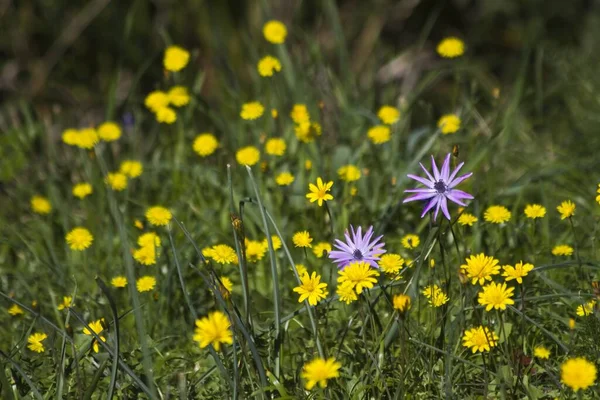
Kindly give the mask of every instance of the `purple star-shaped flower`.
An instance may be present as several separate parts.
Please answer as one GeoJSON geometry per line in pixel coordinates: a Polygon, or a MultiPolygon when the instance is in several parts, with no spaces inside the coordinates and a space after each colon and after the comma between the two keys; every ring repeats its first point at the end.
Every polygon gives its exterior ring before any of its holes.
{"type": "Polygon", "coordinates": [[[457,178],[456,176],[464,164],[464,162],[460,163],[450,174],[450,160],[451,154],[448,154],[445,159],[440,172],[438,169],[434,157],[431,156],[432,163],[433,177],[428,171],[420,162],[420,165],[427,177],[427,179],[415,175],[409,174],[407,176],[427,186],[427,188],[405,190],[405,193],[417,193],[403,200],[403,203],[418,200],[429,200],[422,213],[421,218],[428,212],[435,207],[434,219],[436,221],[440,207],[447,220],[451,219],[447,203],[448,199],[462,206],[467,206],[462,200],[467,199],[474,199],[472,195],[460,190],[454,189],[458,184],[470,177],[472,173],[465,174],[457,178]]]}
{"type": "Polygon", "coordinates": [[[381,242],[382,235],[371,241],[373,234],[373,226],[370,226],[363,237],[362,228],[360,227],[355,231],[351,225],[352,238],[347,230],[345,233],[346,243],[336,238],[334,246],[337,250],[334,250],[329,253],[329,258],[338,265],[341,270],[351,263],[357,261],[363,261],[375,268],[379,268],[377,262],[380,258],[379,256],[387,251],[382,248],[386,245],[381,242]]]}

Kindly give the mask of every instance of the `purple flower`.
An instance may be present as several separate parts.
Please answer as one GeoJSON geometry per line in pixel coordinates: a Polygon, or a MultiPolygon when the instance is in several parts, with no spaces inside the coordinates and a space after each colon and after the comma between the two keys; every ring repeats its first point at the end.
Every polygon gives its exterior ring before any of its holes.
{"type": "Polygon", "coordinates": [[[339,268],[343,269],[352,262],[359,261],[365,262],[375,268],[379,268],[376,261],[380,259],[379,256],[387,252],[382,248],[386,245],[382,242],[379,242],[382,237],[382,235],[371,241],[373,234],[373,228],[371,225],[363,237],[362,230],[360,226],[355,232],[354,227],[350,226],[352,238],[347,230],[345,233],[346,242],[336,239],[334,246],[337,250],[334,250],[329,253],[329,257],[337,264],[339,268]]]}
{"type": "Polygon", "coordinates": [[[466,199],[473,199],[473,196],[461,190],[454,189],[458,184],[470,177],[472,173],[465,174],[457,178],[456,176],[464,164],[464,161],[458,165],[450,175],[450,160],[451,154],[448,154],[445,159],[440,173],[433,156],[431,157],[432,163],[433,177],[420,162],[420,165],[427,177],[427,179],[415,175],[409,174],[407,176],[427,186],[427,188],[404,190],[406,192],[415,194],[405,199],[402,203],[418,200],[429,200],[422,213],[421,218],[435,206],[435,210],[434,221],[437,217],[440,209],[449,221],[451,218],[448,209],[447,201],[448,199],[462,206],[467,205],[461,200],[466,199]]]}

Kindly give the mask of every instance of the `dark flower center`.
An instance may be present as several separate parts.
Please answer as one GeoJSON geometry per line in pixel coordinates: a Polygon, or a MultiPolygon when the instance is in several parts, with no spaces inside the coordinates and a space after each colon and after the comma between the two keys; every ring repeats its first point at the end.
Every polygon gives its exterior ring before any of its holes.
{"type": "Polygon", "coordinates": [[[447,190],[447,186],[444,182],[443,180],[440,180],[434,184],[434,188],[437,192],[441,194],[446,192],[447,190]]]}
{"type": "Polygon", "coordinates": [[[357,260],[361,260],[363,259],[363,255],[361,251],[358,249],[356,249],[353,253],[353,257],[357,260]]]}

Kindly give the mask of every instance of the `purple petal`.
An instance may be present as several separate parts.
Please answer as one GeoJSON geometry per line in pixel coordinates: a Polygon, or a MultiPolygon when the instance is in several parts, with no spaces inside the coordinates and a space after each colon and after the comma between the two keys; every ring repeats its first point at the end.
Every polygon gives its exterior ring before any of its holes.
{"type": "Polygon", "coordinates": [[[434,193],[428,192],[430,193],[420,193],[410,196],[403,200],[403,203],[405,203],[418,200],[424,200],[429,199],[436,196],[436,195],[435,191],[434,193]]]}
{"type": "Polygon", "coordinates": [[[441,203],[443,202],[443,199],[438,198],[438,200],[435,211],[434,216],[434,221],[438,220],[437,219],[438,214],[441,207],[441,203]]]}
{"type": "Polygon", "coordinates": [[[466,204],[458,198],[454,197],[455,196],[451,193],[447,193],[446,196],[449,199],[455,203],[461,206],[466,206],[466,204]]]}
{"type": "Polygon", "coordinates": [[[420,188],[416,189],[409,189],[403,191],[406,193],[436,193],[438,192],[434,189],[424,188],[420,188]]]}
{"type": "Polygon", "coordinates": [[[442,199],[440,199],[441,207],[443,213],[448,220],[451,220],[450,214],[448,209],[447,200],[445,197],[442,199]]]}
{"type": "Polygon", "coordinates": [[[407,174],[407,178],[408,177],[419,182],[423,184],[429,188],[433,188],[434,182],[426,180],[427,179],[411,174],[407,174]]]}
{"type": "Polygon", "coordinates": [[[420,163],[419,164],[431,182],[434,183],[435,181],[435,180],[429,172],[423,165],[424,164],[420,163]]]}
{"type": "Polygon", "coordinates": [[[463,166],[464,164],[464,162],[461,162],[454,170],[450,176],[449,175],[448,182],[451,182],[458,173],[463,166]]]}
{"type": "Polygon", "coordinates": [[[448,187],[451,188],[455,187],[463,181],[469,178],[473,173],[471,172],[455,179],[448,184],[448,187]]]}
{"type": "Polygon", "coordinates": [[[343,242],[338,239],[335,239],[336,243],[335,242],[334,247],[338,248],[342,251],[348,252],[352,254],[353,250],[350,246],[343,242]]]}
{"type": "Polygon", "coordinates": [[[432,154],[431,158],[433,175],[436,183],[440,178],[440,173],[438,169],[434,158],[432,154]]]}
{"type": "Polygon", "coordinates": [[[461,190],[455,189],[452,190],[447,193],[452,194],[453,197],[460,199],[472,199],[474,198],[472,195],[461,190]]]}
{"type": "Polygon", "coordinates": [[[425,208],[424,209],[421,215],[421,218],[423,218],[431,208],[437,204],[439,198],[438,199],[438,196],[432,198],[425,208]]]}
{"type": "Polygon", "coordinates": [[[445,183],[449,182],[448,177],[449,179],[450,160],[451,154],[449,153],[446,157],[443,164],[441,171],[441,178],[445,183]]]}

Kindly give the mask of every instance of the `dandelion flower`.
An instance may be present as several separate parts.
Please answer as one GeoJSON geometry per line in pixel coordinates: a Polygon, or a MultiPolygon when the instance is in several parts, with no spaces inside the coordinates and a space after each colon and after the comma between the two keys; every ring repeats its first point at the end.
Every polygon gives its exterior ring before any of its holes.
{"type": "Polygon", "coordinates": [[[309,185],[309,189],[310,193],[306,194],[306,196],[310,201],[311,203],[316,202],[321,207],[324,201],[332,200],[333,196],[328,193],[333,185],[333,181],[326,182],[325,184],[320,176],[317,179],[316,185],[311,183],[309,185]]]}
{"type": "Polygon", "coordinates": [[[81,251],[86,249],[90,247],[94,239],[90,231],[85,228],[81,227],[77,227],[68,232],[65,238],[67,243],[72,250],[81,251]]]}
{"type": "Polygon", "coordinates": [[[92,128],[87,128],[79,131],[77,137],[76,145],[80,148],[85,149],[91,149],[97,144],[99,140],[98,135],[96,130],[92,128]]]}
{"type": "Polygon", "coordinates": [[[588,316],[594,313],[594,308],[596,304],[596,300],[592,300],[588,302],[577,307],[576,314],[583,317],[588,316]]]}
{"type": "Polygon", "coordinates": [[[219,288],[222,295],[226,299],[230,297],[233,287],[233,283],[228,277],[222,276],[219,278],[220,282],[220,286],[219,288]]]}
{"type": "Polygon", "coordinates": [[[116,172],[112,173],[108,173],[104,180],[107,185],[114,191],[122,191],[126,189],[128,180],[126,175],[120,172],[116,172]]]}
{"type": "Polygon", "coordinates": [[[337,286],[336,294],[339,296],[339,301],[349,304],[358,299],[357,295],[355,291],[353,282],[345,281],[337,286]]]}
{"type": "Polygon", "coordinates": [[[541,205],[537,204],[529,204],[525,207],[524,211],[524,215],[525,214],[527,218],[533,219],[542,218],[546,215],[546,208],[541,205]]]}
{"type": "Polygon", "coordinates": [[[449,299],[446,294],[439,286],[434,284],[427,286],[422,290],[422,294],[428,299],[428,303],[435,307],[440,307],[445,304],[449,301],[449,299]]]}
{"type": "Polygon", "coordinates": [[[133,258],[141,264],[149,266],[156,264],[156,249],[154,245],[147,245],[135,250],[133,254],[133,258]]]}
{"type": "Polygon", "coordinates": [[[332,247],[330,243],[324,242],[320,242],[314,246],[313,251],[313,252],[317,258],[321,258],[327,255],[332,251],[332,247]]]}
{"type": "Polygon", "coordinates": [[[364,289],[372,288],[377,281],[376,277],[379,276],[378,270],[372,268],[367,262],[360,261],[358,262],[352,262],[342,270],[339,271],[338,284],[341,284],[345,282],[350,282],[352,283],[357,294],[361,294],[364,289]]]}
{"type": "Polygon", "coordinates": [[[413,189],[405,190],[405,193],[417,193],[402,201],[405,203],[417,200],[429,200],[421,215],[421,219],[431,210],[435,207],[434,221],[436,220],[440,208],[445,216],[449,221],[451,218],[448,208],[447,199],[461,206],[467,206],[462,200],[469,199],[473,199],[473,196],[461,190],[455,189],[456,186],[471,176],[471,172],[458,177],[456,176],[464,164],[462,161],[450,174],[450,160],[451,154],[449,153],[445,159],[440,172],[437,167],[434,157],[431,157],[433,177],[420,162],[420,165],[427,177],[427,179],[415,175],[409,174],[407,176],[427,186],[427,188],[413,189]]]}
{"type": "Polygon", "coordinates": [[[151,276],[144,276],[139,278],[136,282],[136,287],[139,293],[140,292],[144,292],[153,290],[156,284],[156,280],[155,277],[151,276]]]}
{"type": "Polygon", "coordinates": [[[263,34],[266,40],[271,43],[276,44],[280,44],[284,43],[287,35],[287,29],[285,25],[281,22],[276,20],[271,20],[264,24],[263,29],[263,34]]]}
{"type": "Polygon", "coordinates": [[[575,319],[571,318],[570,318],[568,322],[568,325],[571,330],[574,330],[575,328],[575,319]]]}
{"type": "Polygon", "coordinates": [[[36,213],[42,215],[46,215],[51,212],[52,208],[50,201],[45,197],[37,195],[32,197],[30,202],[32,210],[36,213]]]}
{"type": "Polygon", "coordinates": [[[402,313],[407,311],[411,306],[411,300],[410,296],[402,294],[399,294],[393,297],[393,308],[397,310],[402,313]]]}
{"type": "Polygon", "coordinates": [[[317,358],[304,365],[301,376],[306,380],[305,389],[310,390],[318,383],[321,388],[327,387],[327,380],[339,377],[339,371],[341,364],[334,359],[336,358],[330,358],[326,360],[322,358],[317,358]]]}
{"type": "Polygon", "coordinates": [[[493,309],[505,310],[507,305],[515,304],[512,298],[514,295],[514,287],[507,288],[507,284],[505,283],[497,284],[493,282],[483,287],[484,288],[478,295],[478,303],[484,306],[486,311],[489,311],[493,309]]]}
{"type": "Polygon", "coordinates": [[[177,117],[176,113],[175,112],[172,108],[168,107],[160,107],[156,112],[155,117],[156,115],[156,120],[160,123],[172,124],[176,121],[177,117]]]}
{"type": "Polygon", "coordinates": [[[305,160],[304,165],[305,170],[309,171],[310,170],[312,169],[312,161],[310,160],[305,160]]]}
{"type": "Polygon", "coordinates": [[[440,42],[437,47],[437,52],[441,57],[446,58],[455,58],[464,55],[464,42],[456,37],[447,37],[440,42]]]}
{"type": "Polygon", "coordinates": [[[595,365],[584,358],[580,357],[569,359],[561,365],[561,382],[572,389],[576,392],[581,389],[586,389],[595,383],[597,375],[597,369],[595,365]]]}
{"type": "Polygon", "coordinates": [[[478,221],[478,218],[473,215],[469,213],[462,213],[458,219],[458,223],[463,226],[473,226],[474,223],[478,221]]]}
{"type": "Polygon", "coordinates": [[[438,128],[441,130],[442,134],[451,134],[456,132],[460,129],[461,125],[461,119],[457,115],[453,114],[446,114],[439,119],[437,123],[438,128]]]}
{"type": "Polygon", "coordinates": [[[169,104],[169,97],[167,93],[160,91],[153,91],[146,96],[144,103],[146,107],[150,110],[155,113],[159,110],[168,106],[169,104]]]}
{"type": "Polygon", "coordinates": [[[117,276],[112,278],[111,283],[112,286],[118,288],[122,288],[126,287],[127,283],[127,281],[126,277],[122,276],[117,276]]]}
{"type": "Polygon", "coordinates": [[[506,207],[498,205],[492,205],[485,210],[484,215],[484,219],[488,222],[497,224],[501,224],[507,222],[511,219],[511,213],[506,207]]]}
{"type": "Polygon", "coordinates": [[[380,256],[387,251],[384,249],[385,243],[381,242],[383,235],[381,235],[372,240],[373,234],[373,226],[370,226],[363,236],[360,225],[356,231],[351,224],[349,233],[347,229],[344,234],[346,241],[344,242],[336,238],[334,244],[335,250],[331,251],[328,256],[339,268],[344,268],[353,262],[365,262],[373,268],[379,268],[377,261],[380,260],[380,256]]]}
{"type": "MultiPolygon", "coordinates": [[[[276,250],[280,249],[282,247],[282,243],[281,240],[278,235],[273,235],[271,236],[271,240],[273,247],[273,249],[276,250]]],[[[268,249],[268,242],[266,237],[262,242],[263,246],[268,249]]]]}
{"type": "Polygon", "coordinates": [[[76,185],[75,185],[72,190],[72,194],[76,197],[80,199],[82,199],[90,195],[93,191],[93,190],[92,186],[88,183],[80,183],[76,185]]]}
{"type": "Polygon", "coordinates": [[[293,239],[292,239],[295,246],[296,247],[312,247],[311,243],[313,240],[310,236],[309,232],[307,231],[299,231],[294,234],[293,239]]]}
{"type": "Polygon", "coordinates": [[[490,351],[491,348],[496,346],[499,338],[494,331],[491,331],[488,327],[481,326],[470,329],[466,331],[462,339],[463,341],[463,346],[466,347],[471,348],[472,353],[479,352],[490,351]]]}
{"type": "Polygon", "coordinates": [[[71,307],[72,303],[72,299],[73,300],[71,296],[63,296],[63,299],[62,303],[57,306],[57,309],[60,310],[71,307]]]}
{"type": "Polygon", "coordinates": [[[563,244],[559,245],[556,245],[552,250],[552,254],[556,256],[569,256],[573,254],[573,247],[572,247],[568,245],[563,244]]]}
{"type": "Polygon", "coordinates": [[[204,318],[196,320],[195,324],[196,326],[193,340],[199,343],[200,348],[204,348],[211,344],[217,352],[221,349],[221,344],[233,344],[233,336],[230,328],[231,324],[227,316],[222,311],[214,311],[204,318]]]}
{"type": "Polygon", "coordinates": [[[78,139],[79,135],[77,130],[75,129],[70,128],[63,131],[63,132],[61,136],[63,142],[68,145],[72,146],[76,146],[78,142],[78,139]]]}
{"type": "Polygon", "coordinates": [[[182,86],[173,86],[167,93],[169,103],[176,107],[180,107],[189,104],[190,100],[190,96],[186,87],[182,86]]]}
{"type": "Polygon", "coordinates": [[[155,206],[147,209],[145,214],[146,218],[150,223],[151,225],[156,226],[164,226],[168,224],[172,218],[172,213],[167,209],[161,206],[155,206]]]}
{"type": "Polygon", "coordinates": [[[397,122],[400,118],[400,114],[399,110],[395,107],[387,105],[383,105],[379,110],[377,114],[379,118],[384,124],[391,125],[397,122]]]}
{"type": "Polygon", "coordinates": [[[32,333],[28,338],[28,345],[27,347],[32,351],[39,353],[41,353],[45,351],[45,350],[43,343],[41,342],[47,338],[47,334],[43,333],[32,333]]]}
{"type": "Polygon", "coordinates": [[[307,106],[304,104],[295,104],[292,109],[290,113],[290,117],[291,117],[294,123],[299,125],[310,122],[310,115],[308,111],[307,106]]]}
{"type": "Polygon", "coordinates": [[[557,210],[561,215],[561,220],[572,217],[575,213],[576,206],[572,201],[568,200],[565,200],[567,201],[563,201],[557,208],[557,210]]]}
{"type": "Polygon", "coordinates": [[[188,63],[190,55],[188,51],[180,47],[176,46],[169,46],[165,51],[164,55],[163,64],[165,69],[169,71],[175,72],[179,71],[185,67],[188,63]]]}
{"type": "Polygon", "coordinates": [[[390,274],[398,274],[403,266],[405,261],[401,256],[397,254],[390,253],[382,255],[379,261],[379,266],[385,273],[390,274]]]}
{"type": "Polygon", "coordinates": [[[486,281],[492,281],[492,275],[499,274],[500,268],[498,265],[499,261],[493,257],[487,256],[483,253],[476,255],[472,255],[466,259],[466,263],[460,266],[461,270],[468,278],[472,280],[472,284],[475,285],[478,281],[481,286],[486,281]]]}
{"type": "Polygon", "coordinates": [[[529,272],[530,272],[535,268],[532,264],[519,261],[514,267],[509,265],[503,266],[504,273],[501,275],[505,277],[505,281],[509,281],[515,279],[519,284],[523,284],[523,277],[527,276],[529,272]]]}
{"type": "Polygon", "coordinates": [[[249,102],[242,105],[242,109],[240,113],[241,118],[245,120],[254,120],[259,118],[263,115],[264,111],[264,106],[260,102],[254,101],[256,102],[249,102]]]}
{"type": "Polygon", "coordinates": [[[24,314],[24,312],[22,308],[16,304],[14,304],[8,309],[8,313],[12,316],[16,316],[24,314]]]}
{"type": "MultiPolygon", "coordinates": [[[[104,329],[103,325],[104,321],[103,318],[98,320],[88,323],[89,328],[91,328],[91,332],[87,327],[82,329],[84,334],[89,336],[93,336],[92,332],[96,334],[103,342],[106,342],[106,338],[100,334],[104,329]]],[[[92,341],[92,347],[95,353],[99,353],[99,345],[94,337],[92,341]]]]}
{"type": "Polygon", "coordinates": [[[301,141],[305,143],[309,143],[313,141],[318,136],[322,135],[322,128],[320,124],[316,122],[310,122],[312,123],[303,124],[295,127],[295,134],[297,138],[301,141]]]}
{"type": "Polygon", "coordinates": [[[317,305],[318,302],[326,297],[328,293],[326,289],[327,285],[326,283],[320,283],[321,276],[316,274],[314,271],[309,277],[308,273],[300,276],[301,285],[292,290],[300,295],[298,302],[301,302],[307,299],[309,304],[313,306],[317,305]]]}
{"type": "Polygon", "coordinates": [[[390,127],[383,125],[378,125],[369,129],[367,133],[368,138],[375,144],[382,144],[387,142],[390,140],[391,132],[390,127]]]}
{"type": "Polygon", "coordinates": [[[124,160],[120,165],[119,172],[125,175],[129,178],[136,178],[140,176],[143,172],[143,166],[141,162],[134,160],[124,160]]]}
{"type": "Polygon", "coordinates": [[[280,72],[282,67],[280,61],[276,58],[272,56],[267,55],[258,62],[257,69],[261,77],[269,77],[273,76],[275,72],[280,72]]]}
{"type": "Polygon", "coordinates": [[[549,359],[550,355],[550,351],[546,348],[542,346],[538,346],[534,348],[534,357],[541,359],[549,359]]]}
{"type": "Polygon", "coordinates": [[[248,146],[238,150],[236,154],[236,158],[237,162],[241,165],[245,165],[252,166],[256,164],[260,159],[260,151],[256,147],[252,146],[248,146]]]}
{"type": "Polygon", "coordinates": [[[356,181],[360,179],[361,175],[360,169],[354,165],[345,165],[341,167],[340,167],[337,172],[340,179],[346,182],[352,182],[356,181]]]}
{"type": "Polygon", "coordinates": [[[209,251],[207,255],[209,257],[219,264],[235,264],[237,261],[237,255],[234,249],[228,245],[222,244],[217,244],[219,245],[212,246],[209,251]]]}
{"type": "Polygon", "coordinates": [[[193,145],[193,149],[198,155],[202,157],[206,157],[214,153],[217,148],[219,144],[215,136],[210,133],[200,133],[195,139],[193,145]]]}
{"type": "Polygon", "coordinates": [[[117,123],[111,121],[107,121],[100,125],[97,129],[97,133],[100,139],[106,142],[116,141],[120,138],[122,133],[121,128],[117,123]]]}
{"type": "Polygon", "coordinates": [[[278,174],[275,180],[278,186],[288,186],[292,183],[294,182],[294,177],[291,173],[287,172],[283,172],[279,174],[278,174]]]}
{"type": "Polygon", "coordinates": [[[418,236],[414,234],[407,234],[401,239],[401,243],[404,248],[409,249],[413,249],[419,246],[420,242],[419,236],[418,236]]]}
{"type": "Polygon", "coordinates": [[[265,144],[265,150],[267,154],[277,156],[284,156],[287,146],[285,142],[282,138],[272,138],[267,140],[265,144]]]}
{"type": "Polygon", "coordinates": [[[308,273],[307,268],[302,264],[295,264],[296,270],[299,276],[301,276],[308,273]]]}
{"type": "Polygon", "coordinates": [[[253,262],[257,262],[264,258],[267,251],[267,245],[255,240],[250,240],[246,239],[245,245],[246,249],[246,257],[248,261],[253,262]]]}

